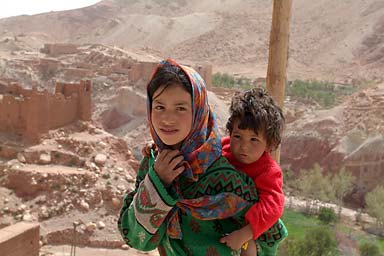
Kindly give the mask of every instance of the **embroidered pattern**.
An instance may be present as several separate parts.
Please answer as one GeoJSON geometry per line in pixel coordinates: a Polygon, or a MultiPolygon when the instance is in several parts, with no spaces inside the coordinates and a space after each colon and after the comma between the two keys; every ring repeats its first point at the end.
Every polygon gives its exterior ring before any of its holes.
{"type": "Polygon", "coordinates": [[[141,243],[143,243],[146,236],[144,232],[143,233],[142,231],[138,233],[138,236],[141,243]]]}
{"type": "Polygon", "coordinates": [[[136,194],[133,201],[134,203],[135,215],[137,220],[149,233],[154,234],[157,230],[164,220],[166,216],[172,207],[165,204],[161,199],[153,185],[148,176],[146,176],[143,181],[140,185],[136,194]]]}
{"type": "Polygon", "coordinates": [[[219,255],[215,247],[211,246],[209,246],[209,248],[207,250],[205,255],[208,256],[219,256],[219,255]]]}
{"type": "Polygon", "coordinates": [[[261,247],[272,247],[276,245],[274,244],[281,242],[287,235],[287,230],[282,221],[278,220],[272,227],[261,235],[257,240],[261,247]]]}
{"type": "Polygon", "coordinates": [[[200,231],[200,226],[198,222],[196,220],[192,219],[190,223],[191,230],[196,233],[199,233],[200,231]]]}

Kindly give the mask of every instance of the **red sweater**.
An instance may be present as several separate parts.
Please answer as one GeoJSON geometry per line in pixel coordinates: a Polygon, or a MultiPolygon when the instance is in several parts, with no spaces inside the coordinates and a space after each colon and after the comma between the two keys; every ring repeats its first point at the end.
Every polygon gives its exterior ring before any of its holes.
{"type": "Polygon", "coordinates": [[[253,232],[253,239],[256,239],[274,224],[275,224],[282,214],[284,209],[284,195],[282,189],[282,184],[283,180],[281,168],[279,166],[272,158],[268,152],[265,152],[257,161],[250,164],[245,164],[238,161],[235,158],[232,154],[230,148],[230,137],[224,137],[222,140],[222,153],[236,169],[245,173],[253,179],[257,189],[259,197],[259,201],[252,206],[247,212],[245,216],[247,222],[251,225],[253,232]]]}

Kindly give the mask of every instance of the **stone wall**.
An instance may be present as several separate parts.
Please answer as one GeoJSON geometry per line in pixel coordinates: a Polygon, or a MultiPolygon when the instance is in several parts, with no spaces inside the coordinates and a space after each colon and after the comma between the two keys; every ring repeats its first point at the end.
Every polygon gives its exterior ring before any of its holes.
{"type": "Polygon", "coordinates": [[[351,194],[351,198],[355,204],[359,205],[363,205],[365,200],[364,199],[365,195],[371,191],[378,186],[382,185],[382,178],[384,174],[384,135],[379,135],[367,139],[353,152],[344,158],[344,162],[345,168],[353,174],[356,178],[355,182],[356,186],[354,190],[351,194]]]}
{"type": "MultiPolygon", "coordinates": [[[[151,77],[158,63],[152,62],[139,62],[137,63],[132,65],[129,70],[129,75],[130,81],[135,82],[141,80],[147,83],[151,77]]],[[[205,80],[206,84],[208,90],[211,90],[212,86],[212,66],[210,65],[207,65],[203,66],[192,66],[202,77],[205,80]]],[[[121,69],[120,72],[122,72],[121,69]]]]}
{"type": "Polygon", "coordinates": [[[129,75],[130,81],[135,82],[142,80],[146,83],[149,81],[154,71],[154,70],[158,64],[159,63],[149,62],[140,62],[136,64],[133,64],[130,69],[130,73],[129,75]]]}
{"type": "Polygon", "coordinates": [[[44,44],[44,46],[41,50],[42,53],[45,53],[49,55],[55,56],[65,54],[73,54],[78,52],[77,45],[73,44],[57,43],[59,44],[44,44]]]}
{"type": "Polygon", "coordinates": [[[0,249],[1,255],[12,256],[39,256],[39,240],[40,236],[39,231],[39,224],[27,223],[20,222],[20,223],[0,229],[0,249]]]}
{"type": "Polygon", "coordinates": [[[16,84],[12,84],[7,87],[6,91],[0,94],[0,132],[14,133],[21,136],[25,142],[36,143],[39,139],[41,134],[53,129],[70,124],[78,120],[83,120],[87,121],[91,120],[91,80],[82,81],[78,84],[74,84],[56,83],[55,94],[51,94],[46,91],[38,91],[35,87],[31,90],[24,89],[16,84]]]}

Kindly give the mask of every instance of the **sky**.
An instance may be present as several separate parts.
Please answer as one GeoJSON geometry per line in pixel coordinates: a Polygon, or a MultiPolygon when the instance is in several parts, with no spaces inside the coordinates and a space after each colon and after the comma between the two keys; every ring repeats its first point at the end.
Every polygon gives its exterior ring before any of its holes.
{"type": "Polygon", "coordinates": [[[47,12],[54,11],[66,10],[79,8],[91,5],[101,1],[99,0],[0,0],[0,18],[4,18],[7,17],[27,14],[32,15],[30,14],[35,14],[47,12]]]}

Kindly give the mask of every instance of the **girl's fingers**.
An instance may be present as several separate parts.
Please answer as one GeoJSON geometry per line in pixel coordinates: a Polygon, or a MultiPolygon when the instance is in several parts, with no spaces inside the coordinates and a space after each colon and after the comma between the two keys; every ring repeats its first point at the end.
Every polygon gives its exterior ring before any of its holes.
{"type": "Polygon", "coordinates": [[[173,159],[170,163],[169,166],[171,170],[173,170],[177,167],[180,167],[183,161],[184,161],[184,157],[181,155],[178,156],[174,158],[173,159]]]}
{"type": "Polygon", "coordinates": [[[170,184],[171,182],[185,170],[185,168],[183,164],[184,162],[184,157],[179,150],[171,150],[167,149],[160,152],[155,162],[155,170],[160,179],[166,184],[170,184]]]}
{"type": "Polygon", "coordinates": [[[157,157],[156,160],[160,161],[164,161],[169,153],[170,153],[170,150],[166,149],[164,150],[162,150],[157,157]]]}
{"type": "Polygon", "coordinates": [[[169,151],[167,155],[165,156],[164,161],[167,163],[172,163],[170,162],[174,160],[173,159],[179,156],[180,154],[181,156],[181,152],[178,150],[171,150],[173,151],[169,151]]]}
{"type": "Polygon", "coordinates": [[[183,166],[181,166],[173,170],[173,172],[174,178],[175,178],[182,173],[185,169],[185,167],[183,166]]]}
{"type": "Polygon", "coordinates": [[[142,152],[143,156],[148,157],[150,156],[150,152],[151,148],[149,145],[146,145],[142,150],[142,152]]]}

